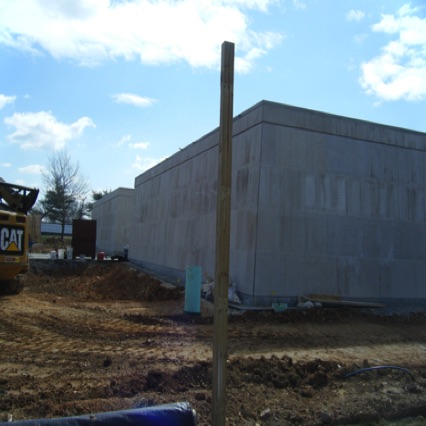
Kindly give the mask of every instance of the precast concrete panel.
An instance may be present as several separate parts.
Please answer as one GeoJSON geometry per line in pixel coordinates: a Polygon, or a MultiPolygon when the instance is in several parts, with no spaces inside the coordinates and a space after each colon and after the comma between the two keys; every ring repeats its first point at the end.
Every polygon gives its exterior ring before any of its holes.
{"type": "MultiPolygon", "coordinates": [[[[270,102],[263,101],[234,118],[230,260],[230,278],[237,283],[240,298],[247,304],[262,305],[288,298],[294,301],[298,295],[312,293],[331,294],[355,299],[397,301],[426,299],[426,288],[422,284],[426,275],[426,135],[422,133],[270,102]]],[[[214,275],[216,210],[217,152],[219,133],[217,128],[135,179],[135,211],[131,237],[131,256],[135,261],[182,275],[186,266],[201,266],[205,274],[214,275]]]]}
{"type": "MultiPolygon", "coordinates": [[[[254,303],[266,303],[278,294],[290,296],[305,293],[318,293],[365,299],[372,298],[413,298],[418,279],[426,263],[424,219],[426,148],[425,135],[396,128],[268,103],[265,107],[261,149],[260,190],[258,213],[255,284],[252,296],[254,303]],[[395,280],[395,275],[401,278],[405,275],[405,282],[395,280]],[[394,279],[389,279],[395,270],[394,279]]],[[[417,296],[426,298],[426,288],[417,296]]]]}
{"type": "Polygon", "coordinates": [[[214,260],[211,255],[215,240],[215,218],[213,214],[216,206],[217,144],[217,134],[213,132],[195,144],[191,144],[135,180],[136,202],[136,210],[142,212],[135,225],[136,231],[133,235],[132,244],[135,248],[132,258],[154,265],[162,265],[172,270],[185,270],[186,266],[197,265],[202,262],[205,270],[214,271],[214,260]]]}

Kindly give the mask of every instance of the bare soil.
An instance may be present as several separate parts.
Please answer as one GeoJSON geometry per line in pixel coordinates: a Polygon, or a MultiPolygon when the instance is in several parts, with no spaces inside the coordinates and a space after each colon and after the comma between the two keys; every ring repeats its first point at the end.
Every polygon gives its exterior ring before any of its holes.
{"type": "MultiPolygon", "coordinates": [[[[0,420],[60,417],[147,406],[187,400],[197,412],[200,425],[211,425],[212,393],[212,344],[213,328],[212,305],[203,301],[200,316],[184,314],[184,289],[167,285],[125,263],[54,260],[32,262],[31,272],[26,276],[26,287],[20,295],[0,298],[0,420]]],[[[380,424],[385,419],[413,418],[413,424],[426,424],[426,316],[421,313],[386,316],[363,310],[314,308],[306,310],[231,312],[228,319],[227,425],[265,425],[380,424]],[[359,369],[378,366],[399,367],[365,370],[348,377],[344,376],[359,369]]]]}

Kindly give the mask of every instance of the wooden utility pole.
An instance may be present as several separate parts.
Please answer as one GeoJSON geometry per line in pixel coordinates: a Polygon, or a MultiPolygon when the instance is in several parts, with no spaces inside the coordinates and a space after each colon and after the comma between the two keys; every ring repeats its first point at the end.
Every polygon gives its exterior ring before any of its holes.
{"type": "Polygon", "coordinates": [[[232,145],[233,99],[234,53],[234,44],[226,41],[222,44],[220,122],[220,133],[218,161],[217,202],[216,243],[216,258],[214,304],[214,329],[213,352],[213,367],[212,426],[224,426],[226,419],[226,377],[228,296],[229,274],[230,230],[231,206],[232,145]]]}

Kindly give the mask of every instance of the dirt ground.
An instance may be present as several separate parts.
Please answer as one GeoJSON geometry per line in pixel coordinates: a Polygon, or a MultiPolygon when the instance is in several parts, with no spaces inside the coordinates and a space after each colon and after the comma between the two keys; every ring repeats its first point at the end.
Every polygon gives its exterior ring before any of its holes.
{"type": "MultiPolygon", "coordinates": [[[[187,400],[197,412],[199,425],[211,425],[213,317],[211,304],[202,301],[201,316],[184,314],[184,289],[165,285],[124,263],[53,260],[32,262],[31,272],[26,276],[26,287],[20,295],[0,298],[0,420],[61,417],[154,405],[187,400]]],[[[232,312],[228,319],[227,425],[263,425],[384,424],[383,419],[414,418],[409,424],[426,424],[426,315],[418,313],[386,316],[360,310],[315,308],[306,310],[232,312]],[[359,369],[378,366],[399,367],[364,370],[348,377],[344,376],[359,369]]]]}

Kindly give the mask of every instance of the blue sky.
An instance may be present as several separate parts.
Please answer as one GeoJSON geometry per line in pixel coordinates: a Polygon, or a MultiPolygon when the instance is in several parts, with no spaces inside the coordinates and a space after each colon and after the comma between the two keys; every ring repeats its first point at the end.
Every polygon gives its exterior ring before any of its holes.
{"type": "Polygon", "coordinates": [[[234,116],[263,99],[365,120],[426,132],[426,3],[422,0],[408,2],[392,0],[105,0],[0,0],[0,176],[7,181],[43,189],[42,172],[54,150],[66,149],[74,162],[78,162],[92,190],[132,187],[136,176],[217,127],[219,122],[221,44],[226,40],[235,43],[234,116]]]}

